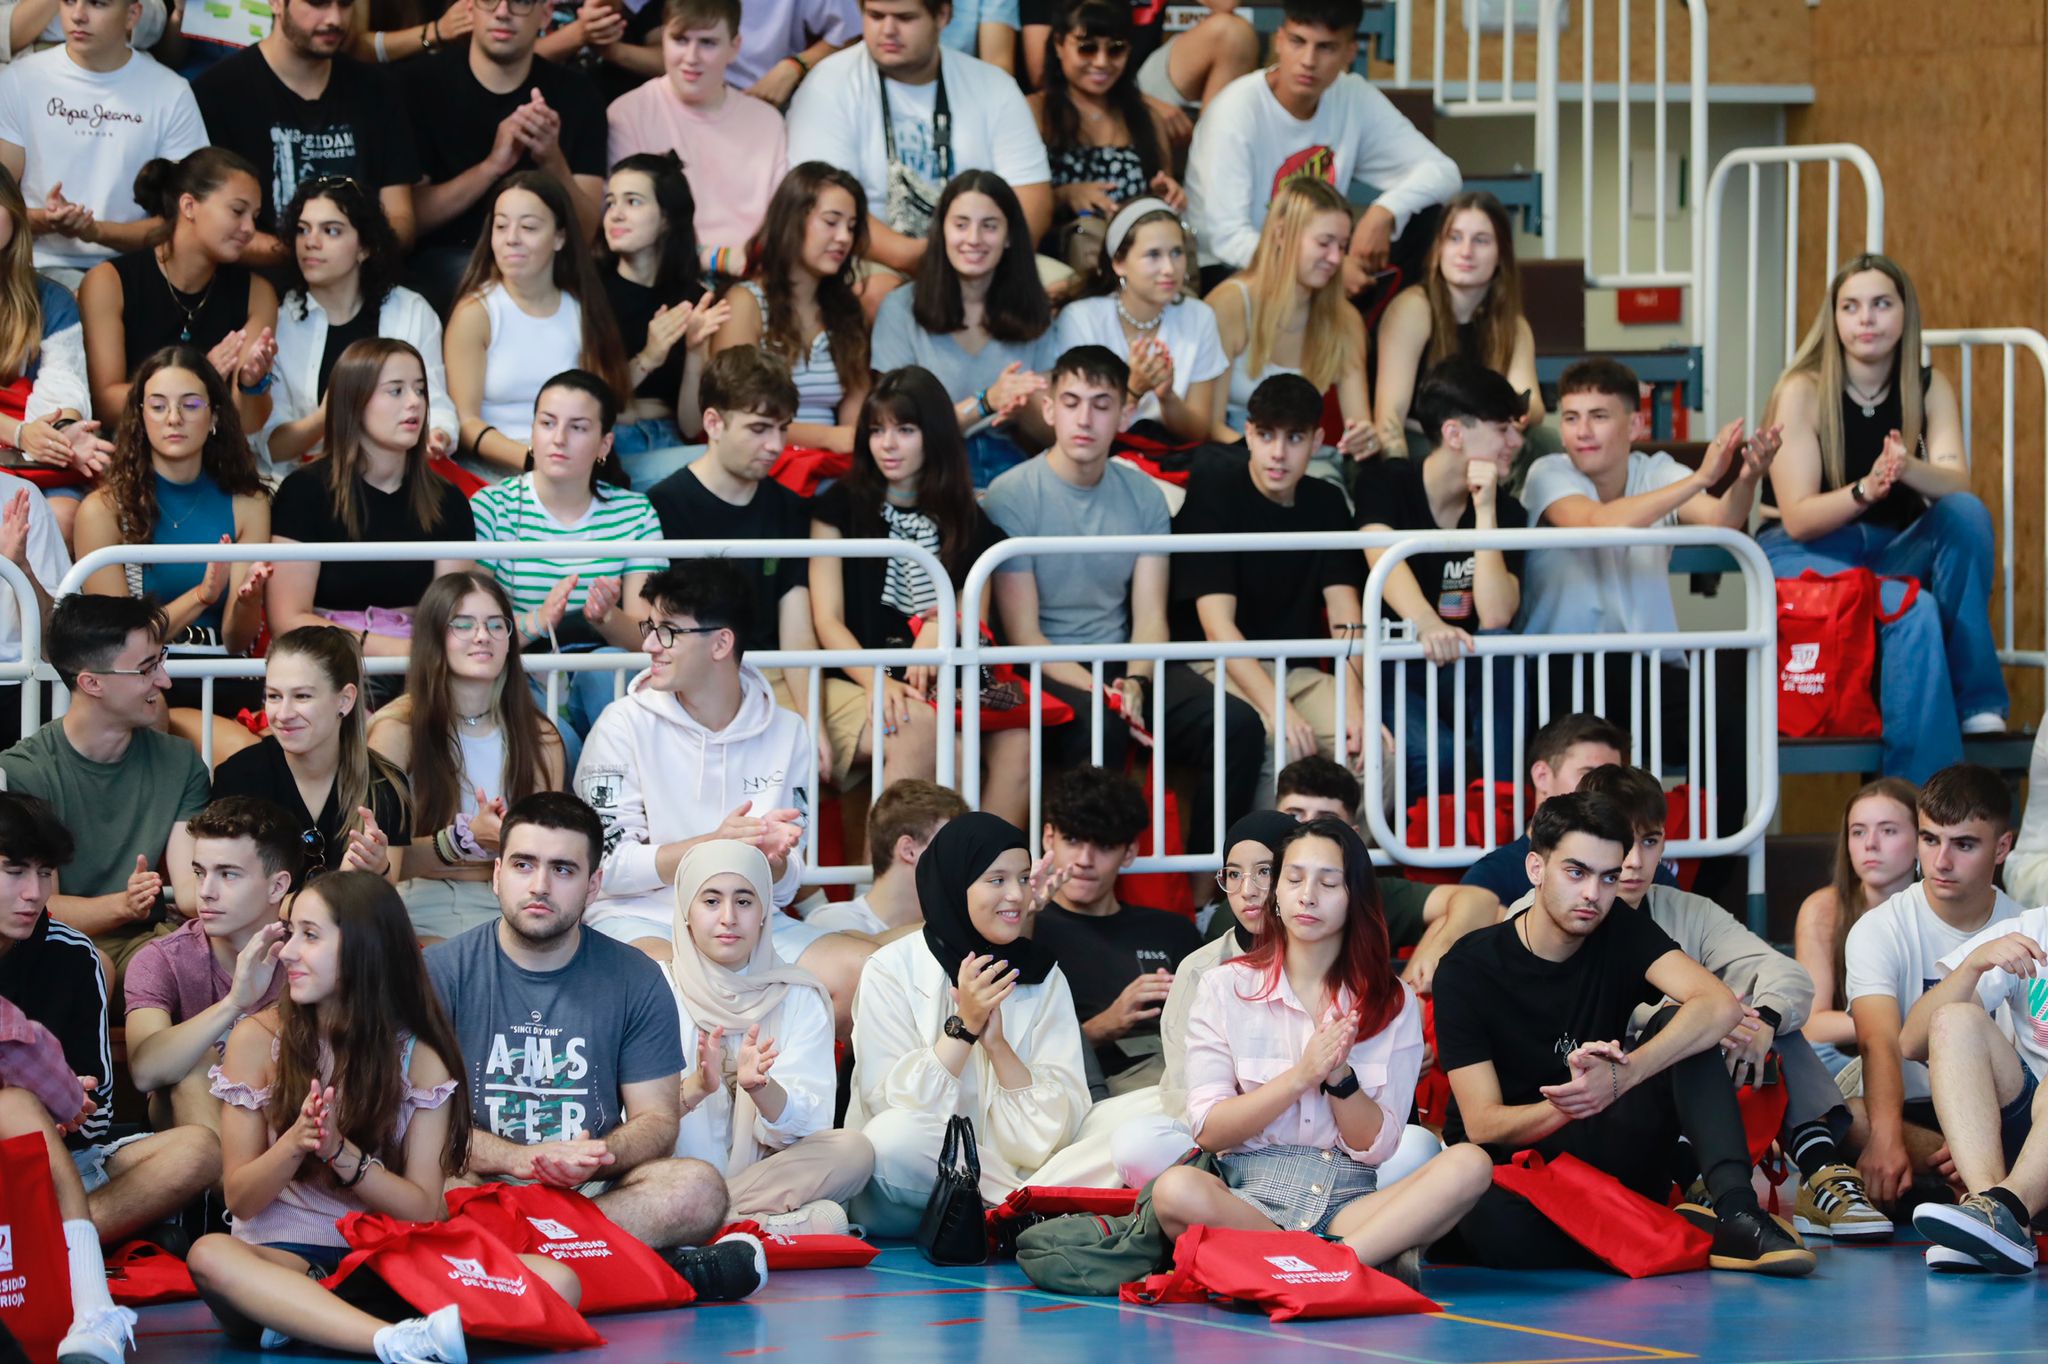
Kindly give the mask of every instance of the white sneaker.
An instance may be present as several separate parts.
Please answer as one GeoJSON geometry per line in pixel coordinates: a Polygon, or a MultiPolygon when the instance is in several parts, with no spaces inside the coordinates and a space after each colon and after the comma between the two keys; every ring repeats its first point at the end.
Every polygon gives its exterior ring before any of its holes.
{"type": "Polygon", "coordinates": [[[59,1364],[122,1364],[127,1349],[134,1345],[133,1331],[138,1319],[134,1311],[114,1305],[75,1319],[69,1332],[58,1345],[59,1364]]]}
{"type": "Polygon", "coordinates": [[[452,1303],[425,1317],[408,1319],[380,1329],[374,1336],[375,1353],[381,1364],[467,1364],[467,1355],[458,1308],[452,1303]]]}
{"type": "Polygon", "coordinates": [[[1987,711],[1977,713],[1963,719],[1961,723],[1961,732],[1968,736],[1993,735],[2006,733],[2007,721],[2005,716],[1994,711],[1987,711]]]}
{"type": "Polygon", "coordinates": [[[842,1205],[830,1200],[815,1200],[793,1211],[764,1216],[756,1219],[768,1235],[785,1237],[808,1234],[845,1234],[850,1222],[842,1205]]]}
{"type": "Polygon", "coordinates": [[[1942,1245],[1930,1245],[1925,1252],[1925,1263],[1930,1271],[1938,1273],[1963,1274],[1980,1274],[1989,1272],[1985,1266],[1975,1257],[1942,1245]]]}

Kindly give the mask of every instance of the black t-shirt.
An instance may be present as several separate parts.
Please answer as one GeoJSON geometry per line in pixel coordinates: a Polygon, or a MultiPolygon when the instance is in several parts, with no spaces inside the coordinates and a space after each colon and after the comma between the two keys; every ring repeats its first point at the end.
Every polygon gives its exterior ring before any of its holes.
{"type": "MultiPolygon", "coordinates": [[[[335,515],[327,484],[328,459],[322,458],[294,470],[279,487],[272,502],[272,534],[302,543],[461,541],[475,540],[475,525],[467,499],[454,485],[424,469],[410,474],[394,492],[383,492],[358,479],[354,490],[362,508],[362,534],[353,536],[335,515]],[[412,478],[431,478],[440,499],[440,518],[431,530],[424,529],[410,513],[412,478]]],[[[313,605],[322,611],[363,611],[371,606],[402,610],[416,606],[436,574],[432,560],[390,560],[330,565],[319,574],[313,605]]]]}
{"type": "MultiPolygon", "coordinates": [[[[1077,914],[1056,903],[1039,912],[1033,932],[1034,941],[1052,952],[1072,991],[1077,1016],[1083,1023],[1109,1007],[1137,976],[1159,970],[1175,971],[1184,958],[1201,946],[1201,936],[1190,919],[1146,907],[1124,906],[1106,918],[1077,914]]],[[[1104,1074],[1118,1074],[1158,1048],[1127,1050],[1112,1041],[1096,1049],[1104,1074]]],[[[1127,1037],[1158,1037],[1157,1017],[1138,1026],[1127,1037]]]]}
{"type": "Polygon", "coordinates": [[[97,949],[85,934],[52,919],[46,909],[29,936],[0,956],[0,995],[19,1007],[31,1020],[46,1027],[62,1047],[68,1065],[76,1075],[95,1077],[100,1104],[99,1110],[64,1140],[74,1150],[107,1141],[112,1121],[112,1069],[108,1027],[109,999],[97,949]]]}
{"type": "MultiPolygon", "coordinates": [[[[809,538],[811,514],[807,501],[774,480],[762,480],[750,502],[743,506],[730,505],[705,488],[692,469],[685,467],[654,485],[647,493],[660,521],[663,539],[713,540],[729,542],[809,538]]],[[[778,604],[789,591],[809,586],[806,559],[747,559],[735,556],[734,562],[744,569],[751,565],[757,570],[754,635],[747,648],[771,649],[779,646],[778,604]]]]}
{"type": "Polygon", "coordinates": [[[329,325],[317,376],[317,396],[324,400],[334,366],[344,351],[356,341],[379,336],[380,308],[371,306],[367,302],[357,309],[356,315],[347,322],[329,325]]]}
{"type": "Polygon", "coordinates": [[[386,186],[415,184],[420,174],[411,128],[403,117],[393,117],[398,97],[386,72],[342,56],[333,58],[326,87],[316,100],[304,99],[278,79],[259,46],[250,46],[210,67],[191,86],[213,144],[237,152],[259,169],[264,202],[258,214],[258,228],[275,232],[277,215],[305,181],[331,175],[353,179],[373,196],[386,186]]]}
{"type": "MultiPolygon", "coordinates": [[[[907,648],[915,641],[906,616],[882,599],[890,561],[879,559],[844,559],[840,562],[845,623],[864,648],[907,648]]],[[[888,530],[878,517],[865,519],[858,527],[847,485],[840,481],[810,501],[811,518],[833,527],[845,538],[890,538],[888,530]]],[[[965,556],[968,567],[1005,535],[976,504],[973,527],[965,556]]],[[[963,586],[965,573],[952,575],[956,592],[963,586]]]]}
{"type": "MultiPolygon", "coordinates": [[[[1645,974],[1656,961],[1679,947],[1649,916],[1617,907],[1568,960],[1554,963],[1536,956],[1523,944],[1520,916],[1475,932],[1458,941],[1439,964],[1434,983],[1437,1064],[1446,1074],[1485,1060],[1493,1063],[1504,1104],[1538,1103],[1542,1086],[1565,1083],[1570,1077],[1565,1057],[1579,1046],[1592,1041],[1623,1041],[1634,1009],[1663,997],[1645,974]]],[[[1447,1143],[1464,1139],[1462,1118],[1453,1102],[1445,1129],[1447,1143]]]]}
{"type": "MultiPolygon", "coordinates": [[[[259,743],[236,753],[219,763],[214,775],[214,796],[251,796],[275,802],[298,822],[307,843],[305,865],[292,886],[299,890],[310,873],[339,869],[349,847],[345,829],[354,812],[339,809],[337,791],[331,790],[317,820],[307,809],[290,770],[287,757],[275,737],[267,737],[259,743]],[[317,852],[312,845],[316,835],[320,846],[317,852]]],[[[395,855],[412,840],[412,832],[407,805],[393,785],[373,767],[367,802],[395,855]]]]}
{"type": "MultiPolygon", "coordinates": [[[[605,60],[592,48],[586,46],[564,60],[564,65],[593,81],[605,105],[609,104],[646,81],[647,77],[605,60]]],[[[618,42],[621,47],[645,47],[647,38],[661,26],[666,12],[665,6],[652,0],[644,0],[637,10],[629,3],[620,6],[626,22],[624,32],[618,42]]],[[[579,15],[579,5],[573,0],[552,0],[552,15],[546,31],[553,32],[575,21],[579,15]]]]}
{"type": "MultiPolygon", "coordinates": [[[[1358,463],[1354,491],[1358,526],[1383,525],[1395,530],[1439,531],[1424,481],[1421,460],[1382,458],[1358,463]]],[[[1423,552],[1405,559],[1424,595],[1444,622],[1470,630],[1478,629],[1474,600],[1475,556],[1423,552]]],[[[1504,488],[1496,492],[1496,521],[1501,529],[1523,529],[1529,524],[1524,506],[1504,488]]],[[[1503,551],[1508,571],[1519,580],[1525,555],[1523,551],[1503,551]]],[[[1468,496],[1453,529],[1473,529],[1475,522],[1474,510],[1468,496]]],[[[1387,620],[1399,620],[1399,614],[1383,601],[1382,614],[1387,620]]]]}
{"type": "MultiPolygon", "coordinates": [[[[603,282],[626,356],[635,356],[645,347],[650,321],[661,307],[695,302],[705,290],[693,277],[675,296],[659,296],[654,289],[629,280],[615,270],[604,271],[603,282]]],[[[674,408],[678,401],[686,349],[680,342],[673,347],[663,365],[649,374],[634,390],[635,396],[656,399],[674,408]]]]}
{"type": "MultiPolygon", "coordinates": [[[[469,66],[469,43],[450,44],[441,53],[410,58],[399,66],[404,100],[414,128],[421,176],[430,183],[442,184],[485,160],[493,144],[499,124],[536,89],[561,120],[559,143],[572,174],[602,178],[606,171],[607,126],[603,102],[589,79],[537,56],[525,82],[503,95],[484,88],[469,66]]],[[[472,247],[485,230],[486,195],[454,218],[421,238],[420,247],[472,247]]],[[[534,168],[532,158],[524,155],[514,171],[534,168]]]]}
{"type": "Polygon", "coordinates": [[[123,288],[122,320],[128,368],[131,376],[150,355],[168,345],[189,343],[205,353],[248,321],[251,271],[239,265],[219,265],[207,287],[192,295],[173,290],[151,248],[112,257],[111,264],[123,288]]]}
{"type": "Polygon", "coordinates": [[[1296,489],[1294,505],[1284,507],[1261,494],[1250,477],[1248,461],[1233,459],[1199,467],[1189,482],[1185,502],[1172,523],[1175,534],[1235,533],[1262,537],[1257,547],[1238,552],[1185,555],[1174,564],[1171,619],[1173,639],[1199,641],[1205,637],[1194,604],[1204,595],[1227,594],[1236,596],[1235,622],[1246,640],[1316,639],[1326,636],[1324,588],[1362,585],[1365,561],[1358,551],[1283,551],[1278,548],[1293,533],[1354,530],[1342,492],[1320,479],[1304,478],[1296,489]]]}

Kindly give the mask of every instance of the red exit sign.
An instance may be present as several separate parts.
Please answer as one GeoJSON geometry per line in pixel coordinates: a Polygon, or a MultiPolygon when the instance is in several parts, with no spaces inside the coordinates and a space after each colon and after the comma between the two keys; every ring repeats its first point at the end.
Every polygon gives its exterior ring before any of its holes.
{"type": "Polygon", "coordinates": [[[1678,324],[1682,319],[1682,290],[1676,287],[1660,288],[1633,288],[1620,290],[1617,300],[1617,314],[1619,323],[1632,325],[1653,324],[1678,324]]]}

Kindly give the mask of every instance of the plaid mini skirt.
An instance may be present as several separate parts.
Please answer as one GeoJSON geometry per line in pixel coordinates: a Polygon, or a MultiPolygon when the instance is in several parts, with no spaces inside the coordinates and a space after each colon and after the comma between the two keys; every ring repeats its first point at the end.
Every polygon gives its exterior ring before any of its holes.
{"type": "Polygon", "coordinates": [[[1352,1201],[1377,1190],[1377,1171],[1339,1150],[1302,1146],[1270,1146],[1226,1155],[1219,1160],[1225,1185],[1281,1228],[1327,1235],[1329,1222],[1352,1201]]]}

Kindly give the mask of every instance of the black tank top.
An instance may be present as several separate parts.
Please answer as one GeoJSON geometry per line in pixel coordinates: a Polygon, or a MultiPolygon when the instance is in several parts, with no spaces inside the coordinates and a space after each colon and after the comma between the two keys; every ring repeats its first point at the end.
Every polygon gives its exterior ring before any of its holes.
{"type": "MultiPolygon", "coordinates": [[[[1851,396],[1845,387],[1840,394],[1846,483],[1852,484],[1870,473],[1890,431],[1903,428],[1902,405],[1894,367],[1894,380],[1888,384],[1885,397],[1867,417],[1862,403],[1851,396]]],[[[1899,482],[1884,499],[1865,509],[1859,520],[1865,524],[1898,531],[1910,526],[1926,509],[1926,500],[1899,482]]],[[[1776,507],[1774,488],[1767,482],[1762,505],[1776,507]]],[[[1932,367],[1921,368],[1922,397],[1931,383],[1932,367]]],[[[1820,491],[1825,493],[1843,485],[1830,482],[1823,468],[1820,491]]],[[[1910,457],[1925,458],[1924,450],[1908,450],[1910,457]]]]}
{"type": "Polygon", "coordinates": [[[206,352],[249,319],[250,270],[238,265],[219,265],[208,288],[192,295],[174,291],[155,259],[153,248],[114,257],[111,263],[122,283],[126,355],[131,375],[148,356],[165,346],[187,342],[206,352]]]}
{"type": "MultiPolygon", "coordinates": [[[[1481,354],[1476,319],[1457,324],[1457,336],[1456,345],[1445,358],[1458,358],[1482,365],[1486,363],[1485,357],[1481,354]]],[[[1430,354],[1432,344],[1426,344],[1419,358],[1414,387],[1411,391],[1411,406],[1414,393],[1418,392],[1431,367],[1430,354]]]]}

